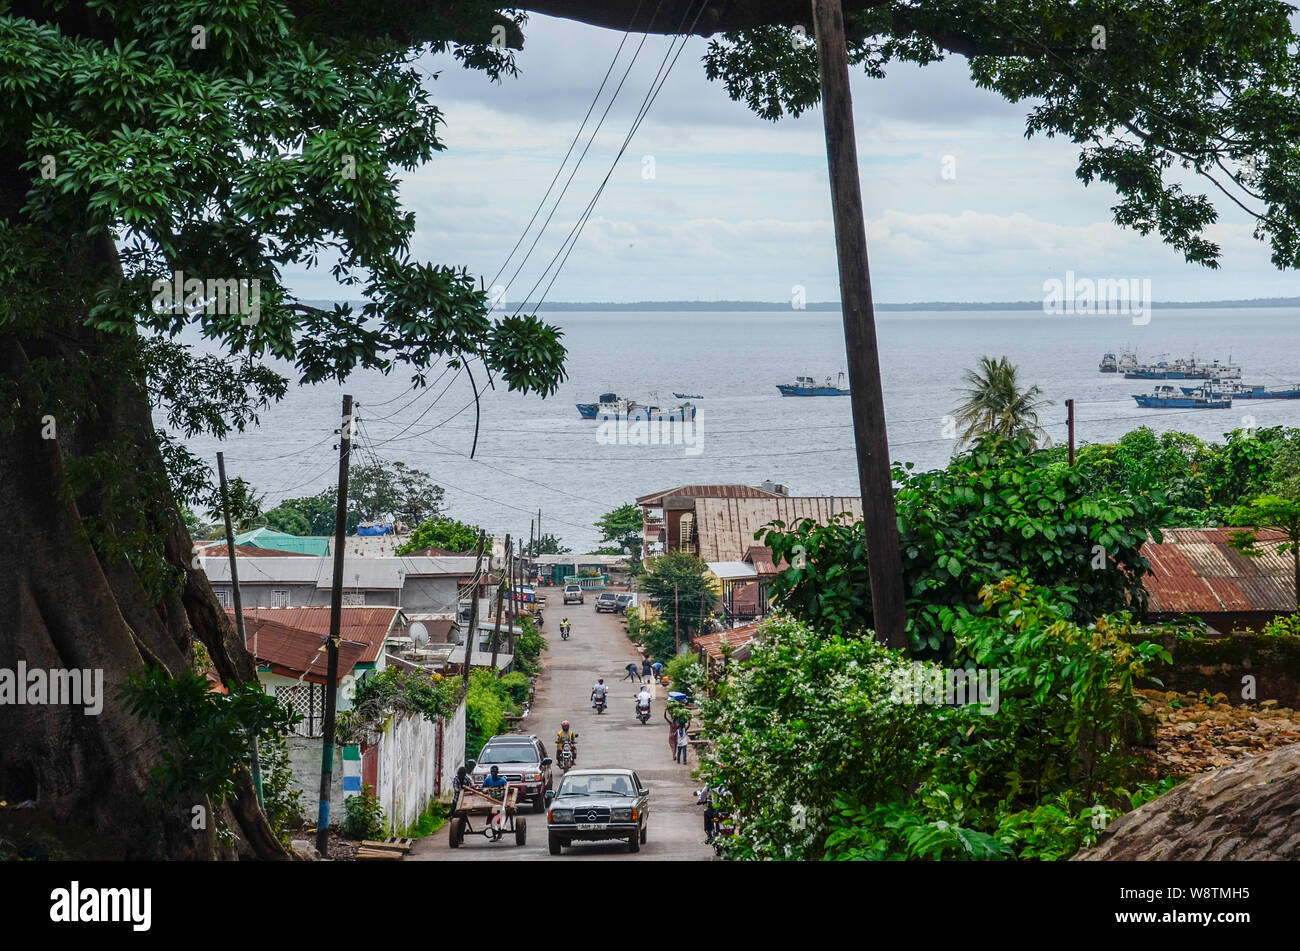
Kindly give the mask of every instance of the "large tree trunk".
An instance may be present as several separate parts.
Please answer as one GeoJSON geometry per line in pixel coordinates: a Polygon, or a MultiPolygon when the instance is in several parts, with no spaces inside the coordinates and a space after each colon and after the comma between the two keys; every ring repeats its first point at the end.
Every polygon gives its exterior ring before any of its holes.
{"type": "MultiPolygon", "coordinates": [[[[127,711],[117,693],[129,677],[153,665],[173,676],[192,665],[194,639],[201,640],[227,686],[255,680],[255,667],[200,572],[191,568],[193,546],[168,487],[164,463],[155,441],[147,392],[138,376],[120,371],[114,359],[135,342],[108,339],[85,325],[89,303],[79,295],[91,268],[117,269],[116,252],[110,241],[70,239],[41,272],[28,274],[27,300],[40,299],[39,307],[23,303],[24,288],[0,287],[14,320],[0,337],[0,490],[5,506],[4,545],[0,547],[0,668],[57,669],[103,671],[103,707],[99,715],[87,715],[81,705],[0,705],[0,800],[34,800],[55,824],[93,831],[102,853],[128,858],[201,858],[213,855],[210,835],[191,827],[192,802],[159,803],[151,794],[151,772],[173,740],[127,711]],[[183,583],[156,597],[124,553],[133,551],[142,528],[164,542],[164,561],[182,572],[183,583]],[[123,464],[123,478],[69,492],[71,471],[99,452],[110,454],[123,464]],[[65,413],[50,405],[71,394],[65,413]]],[[[239,778],[240,796],[227,813],[243,834],[244,851],[265,858],[288,859],[252,796],[252,783],[239,778]]],[[[19,222],[27,183],[12,154],[0,156],[0,220],[19,222]]]]}

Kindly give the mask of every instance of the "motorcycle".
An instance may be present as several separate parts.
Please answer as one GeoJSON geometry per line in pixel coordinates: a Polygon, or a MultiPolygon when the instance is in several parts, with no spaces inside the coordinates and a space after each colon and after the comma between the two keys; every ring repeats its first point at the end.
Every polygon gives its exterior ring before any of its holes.
{"type": "Polygon", "coordinates": [[[562,770],[566,772],[573,766],[574,760],[574,753],[570,743],[565,742],[562,747],[559,758],[559,764],[562,770]]]}
{"type": "Polygon", "coordinates": [[[599,714],[603,713],[606,706],[606,698],[602,696],[596,698],[593,694],[592,703],[593,708],[599,714]]]}
{"type": "Polygon", "coordinates": [[[561,623],[561,634],[562,640],[567,640],[569,637],[570,629],[570,625],[566,623],[561,623]]]}
{"type": "Polygon", "coordinates": [[[637,703],[636,716],[643,726],[648,722],[651,714],[651,702],[647,699],[643,701],[639,699],[637,703]]]}

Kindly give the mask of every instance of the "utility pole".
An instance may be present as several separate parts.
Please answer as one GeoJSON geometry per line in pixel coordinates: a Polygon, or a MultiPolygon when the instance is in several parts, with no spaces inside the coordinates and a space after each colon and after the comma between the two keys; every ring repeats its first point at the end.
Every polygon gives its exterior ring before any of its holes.
{"type": "Polygon", "coordinates": [[[516,642],[516,630],[523,612],[523,564],[522,560],[523,550],[522,539],[516,542],[517,555],[512,561],[512,584],[511,588],[513,611],[513,619],[507,638],[507,653],[514,655],[516,642]]]}
{"type": "Polygon", "coordinates": [[[674,581],[674,623],[675,645],[674,657],[680,650],[679,617],[678,583],[674,581]]]}
{"type": "MultiPolygon", "coordinates": [[[[235,624],[240,643],[246,646],[246,637],[238,575],[234,536],[230,511],[224,462],[224,453],[218,451],[217,458],[221,500],[230,567],[232,588],[232,603],[235,616],[235,624]]],[[[262,778],[260,766],[258,739],[255,733],[251,736],[251,772],[259,807],[264,807],[262,778]]],[[[254,655],[255,669],[257,661],[256,637],[255,633],[254,655]]]]}
{"type": "Polygon", "coordinates": [[[1068,446],[1068,465],[1073,468],[1075,460],[1075,428],[1074,399],[1066,399],[1065,403],[1067,410],[1068,446]]]}
{"type": "Polygon", "coordinates": [[[469,681],[471,664],[470,664],[474,641],[477,635],[478,607],[479,602],[478,591],[479,580],[486,535],[481,528],[477,549],[476,565],[471,590],[471,599],[470,628],[466,638],[464,663],[462,672],[463,682],[467,687],[469,681]]]}
{"type": "Polygon", "coordinates": [[[327,642],[327,674],[325,696],[325,711],[321,777],[317,829],[317,850],[323,857],[328,855],[332,776],[334,753],[336,698],[338,679],[338,654],[341,626],[342,592],[346,536],[348,475],[352,424],[352,395],[344,395],[339,447],[340,452],[329,631],[327,642]]]}
{"type": "Polygon", "coordinates": [[[502,566],[500,580],[497,591],[494,632],[492,638],[491,667],[499,678],[500,673],[497,669],[500,633],[503,610],[503,598],[508,585],[508,576],[507,572],[509,563],[510,537],[507,533],[506,540],[506,561],[502,566]]]}
{"type": "Polygon", "coordinates": [[[876,638],[891,647],[907,652],[906,615],[901,556],[886,429],[872,299],[841,0],[812,0],[818,55],[827,154],[834,220],[853,419],[876,638]]]}

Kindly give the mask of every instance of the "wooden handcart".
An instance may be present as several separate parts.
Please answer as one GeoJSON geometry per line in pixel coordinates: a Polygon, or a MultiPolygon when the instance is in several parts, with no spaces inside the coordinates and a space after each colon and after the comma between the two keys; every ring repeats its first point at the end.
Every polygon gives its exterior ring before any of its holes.
{"type": "Polygon", "coordinates": [[[453,803],[449,821],[449,844],[452,849],[461,846],[466,834],[481,835],[491,842],[501,841],[508,833],[513,833],[516,846],[524,846],[526,839],[526,818],[518,815],[517,802],[521,787],[515,783],[507,783],[499,797],[491,792],[468,788],[462,789],[453,803]],[[482,817],[482,828],[474,828],[472,820],[474,816],[482,817]]]}

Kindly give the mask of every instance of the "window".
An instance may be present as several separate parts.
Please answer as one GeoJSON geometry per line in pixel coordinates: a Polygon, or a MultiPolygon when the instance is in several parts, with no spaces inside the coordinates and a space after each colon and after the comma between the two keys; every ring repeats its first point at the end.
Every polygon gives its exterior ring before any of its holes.
{"type": "Polygon", "coordinates": [[[291,606],[290,599],[290,592],[286,589],[274,589],[272,592],[272,607],[287,607],[291,606]]]}
{"type": "Polygon", "coordinates": [[[346,592],[345,591],[342,596],[342,604],[346,606],[365,606],[365,591],[346,592]]]}
{"type": "Polygon", "coordinates": [[[230,589],[220,588],[214,588],[214,593],[219,604],[225,607],[232,607],[232,597],[230,589]]]}

